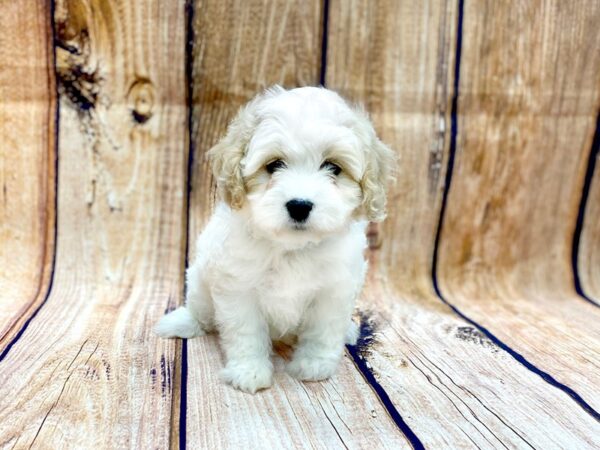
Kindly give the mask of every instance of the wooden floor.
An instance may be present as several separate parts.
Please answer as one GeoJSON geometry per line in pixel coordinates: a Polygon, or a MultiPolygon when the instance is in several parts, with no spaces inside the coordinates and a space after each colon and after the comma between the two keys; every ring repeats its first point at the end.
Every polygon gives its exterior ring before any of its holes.
{"type": "Polygon", "coordinates": [[[235,448],[493,448],[600,449],[600,167],[596,167],[600,148],[600,4],[597,0],[473,1],[248,0],[130,1],[126,0],[0,1],[0,407],[0,449],[235,448]],[[215,335],[182,342],[158,339],[150,329],[161,316],[181,303],[188,250],[210,215],[216,191],[203,155],[220,136],[237,108],[265,86],[275,83],[289,86],[324,84],[367,106],[382,138],[397,151],[401,162],[390,195],[388,220],[370,232],[370,274],[356,314],[362,325],[359,346],[349,348],[336,376],[323,383],[300,383],[286,375],[278,355],[274,387],[253,396],[236,391],[217,380],[224,359],[215,335]]]}

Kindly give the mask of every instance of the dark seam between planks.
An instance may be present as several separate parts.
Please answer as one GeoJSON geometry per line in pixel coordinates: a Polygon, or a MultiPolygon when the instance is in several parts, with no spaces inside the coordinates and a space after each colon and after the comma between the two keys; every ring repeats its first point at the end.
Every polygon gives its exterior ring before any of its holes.
{"type": "Polygon", "coordinates": [[[404,420],[385,390],[379,383],[376,378],[373,371],[369,366],[366,358],[369,354],[369,348],[376,342],[374,325],[370,322],[368,315],[360,312],[359,336],[355,345],[346,345],[347,350],[352,357],[356,367],[373,390],[390,417],[415,450],[425,449],[420,440],[404,420]]]}
{"type": "MultiPolygon", "coordinates": [[[[384,407],[396,425],[409,441],[412,447],[416,450],[424,449],[424,446],[416,435],[406,423],[398,411],[385,390],[377,381],[372,372],[367,365],[365,360],[359,355],[357,346],[346,345],[348,351],[352,357],[358,370],[362,373],[363,377],[375,392],[384,407]]],[[[323,5],[323,24],[321,54],[320,83],[323,87],[326,87],[327,54],[328,44],[329,14],[329,0],[324,0],[323,5]]]]}
{"type": "Polygon", "coordinates": [[[409,441],[414,450],[420,450],[425,448],[420,440],[404,420],[385,390],[376,379],[372,371],[367,364],[366,360],[360,355],[358,346],[346,345],[347,350],[352,357],[355,365],[361,373],[364,378],[375,392],[386,411],[399,429],[409,441]]]}
{"type": "Polygon", "coordinates": [[[578,393],[568,386],[558,381],[550,374],[540,369],[529,361],[522,355],[504,343],[494,335],[486,328],[466,316],[459,310],[445,299],[442,295],[439,289],[436,281],[434,281],[434,288],[440,300],[448,306],[460,317],[478,329],[500,348],[505,351],[517,361],[527,368],[527,369],[541,377],[547,383],[559,389],[571,397],[583,410],[589,414],[596,420],[600,422],[600,413],[585,401],[578,393]]]}
{"type": "Polygon", "coordinates": [[[597,160],[600,156],[600,110],[597,116],[595,133],[590,151],[581,199],[574,234],[572,248],[572,265],[574,277],[574,283],[575,289],[578,295],[590,303],[595,306],[600,307],[600,303],[591,298],[584,292],[579,275],[579,266],[578,261],[581,235],[583,230],[584,223],[587,204],[594,174],[597,160]]]}
{"type": "MultiPolygon", "coordinates": [[[[186,80],[187,125],[188,154],[186,188],[186,197],[185,254],[184,256],[185,266],[186,271],[189,264],[188,252],[189,254],[190,210],[190,200],[191,196],[194,155],[193,126],[193,62],[194,30],[193,26],[194,14],[194,0],[186,0],[185,10],[186,14],[185,74],[186,80]]],[[[187,393],[188,371],[188,352],[187,339],[183,339],[182,350],[181,382],[180,389],[179,434],[179,450],[185,450],[187,443],[187,393]]],[[[184,297],[186,292],[185,276],[184,278],[184,297]]]]}
{"type": "Polygon", "coordinates": [[[453,86],[454,88],[451,107],[451,130],[449,152],[447,167],[445,178],[444,189],[438,224],[435,237],[432,267],[432,274],[434,285],[437,283],[437,264],[441,232],[447,204],[448,195],[452,179],[456,149],[456,141],[458,125],[457,120],[460,69],[462,46],[462,36],[463,16],[464,0],[458,0],[458,8],[456,46],[454,78],[453,86]]]}
{"type": "MultiPolygon", "coordinates": [[[[49,90],[52,86],[52,78],[54,81],[54,92],[55,96],[54,101],[55,105],[54,112],[54,123],[55,121],[54,133],[54,228],[53,232],[54,236],[54,240],[52,248],[53,253],[52,257],[48,288],[43,300],[38,306],[31,316],[28,318],[19,331],[0,354],[0,363],[4,360],[12,348],[22,336],[31,322],[46,303],[52,291],[55,273],[57,248],[58,210],[58,176],[59,154],[59,130],[60,102],[56,69],[56,45],[57,43],[54,19],[55,7],[56,7],[55,0],[50,0],[50,18],[51,30],[50,43],[52,46],[52,67],[49,68],[48,80],[49,90]],[[54,77],[50,77],[50,70],[54,71],[54,77]]],[[[50,118],[50,111],[48,115],[50,118]]]]}
{"type": "Polygon", "coordinates": [[[486,335],[490,340],[529,370],[541,377],[544,381],[567,394],[586,412],[592,416],[595,420],[600,421],[600,414],[570,387],[556,380],[553,376],[537,367],[529,361],[522,355],[508,346],[486,328],[466,316],[457,308],[446,300],[441,291],[438,284],[437,267],[439,244],[451,181],[456,150],[456,140],[458,127],[457,118],[462,38],[463,12],[464,0],[458,0],[459,6],[457,33],[457,41],[455,65],[454,91],[452,100],[450,148],[444,190],[433,255],[432,268],[432,279],[434,290],[441,301],[449,307],[460,317],[486,335]]]}
{"type": "Polygon", "coordinates": [[[320,85],[325,87],[326,83],[327,56],[328,42],[329,18],[329,0],[323,0],[323,13],[322,36],[321,55],[320,78],[320,85]]]}
{"type": "Polygon", "coordinates": [[[188,354],[187,339],[182,339],[182,358],[181,375],[180,398],[179,432],[179,450],[186,450],[187,436],[187,390],[188,368],[188,354]]]}

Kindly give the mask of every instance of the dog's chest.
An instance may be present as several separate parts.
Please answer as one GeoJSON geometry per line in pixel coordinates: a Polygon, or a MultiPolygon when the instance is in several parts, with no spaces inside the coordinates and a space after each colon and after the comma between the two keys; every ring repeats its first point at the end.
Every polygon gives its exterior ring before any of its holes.
{"type": "Polygon", "coordinates": [[[275,259],[269,264],[257,286],[257,292],[262,310],[272,328],[281,334],[292,331],[300,324],[304,313],[319,290],[326,286],[328,277],[327,273],[329,269],[305,256],[300,257],[295,255],[275,259]]]}

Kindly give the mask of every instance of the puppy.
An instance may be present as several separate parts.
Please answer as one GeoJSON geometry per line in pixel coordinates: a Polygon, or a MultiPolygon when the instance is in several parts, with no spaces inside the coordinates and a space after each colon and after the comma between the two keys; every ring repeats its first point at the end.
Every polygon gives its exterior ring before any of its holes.
{"type": "Polygon", "coordinates": [[[381,221],[385,213],[385,188],[394,155],[378,138],[366,114],[360,109],[349,105],[337,94],[324,88],[306,87],[289,90],[274,86],[255,98],[239,111],[222,140],[208,152],[221,200],[208,224],[197,240],[195,260],[186,272],[187,296],[185,305],[162,318],[155,330],[160,336],[190,338],[218,329],[227,363],[221,374],[224,381],[245,392],[253,393],[272,384],[273,366],[271,361],[272,339],[297,342],[291,362],[287,363],[286,372],[300,380],[324,380],[333,374],[343,354],[344,343],[356,343],[357,330],[351,319],[355,301],[361,290],[367,268],[363,253],[366,246],[365,227],[368,221],[381,221]]]}

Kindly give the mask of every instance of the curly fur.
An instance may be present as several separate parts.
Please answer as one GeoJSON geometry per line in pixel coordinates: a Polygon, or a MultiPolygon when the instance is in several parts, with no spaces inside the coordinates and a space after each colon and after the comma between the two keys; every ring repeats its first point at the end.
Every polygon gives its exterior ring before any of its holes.
{"type": "Polygon", "coordinates": [[[185,306],[165,316],[155,328],[160,336],[190,338],[215,329],[219,331],[227,363],[221,374],[223,380],[241,390],[253,393],[272,384],[273,366],[270,359],[272,338],[298,343],[286,371],[300,380],[322,380],[333,374],[342,356],[344,344],[356,342],[356,327],[350,320],[355,301],[361,290],[367,268],[363,253],[366,243],[365,232],[366,220],[384,220],[386,202],[385,189],[393,162],[393,153],[378,139],[365,111],[347,104],[338,94],[323,88],[306,87],[288,91],[276,86],[258,96],[239,111],[223,138],[210,150],[209,156],[222,201],[196,243],[196,255],[186,274],[187,294],[185,306]],[[308,202],[312,207],[304,219],[295,218],[289,205],[290,200],[308,202]],[[274,170],[268,168],[274,160],[280,161],[274,170]]]}

